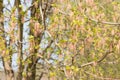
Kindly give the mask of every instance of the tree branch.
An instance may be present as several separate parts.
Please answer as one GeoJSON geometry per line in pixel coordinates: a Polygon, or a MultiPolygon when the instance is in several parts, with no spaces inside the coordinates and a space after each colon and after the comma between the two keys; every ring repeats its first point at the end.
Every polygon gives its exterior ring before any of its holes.
{"type": "Polygon", "coordinates": [[[88,74],[97,79],[106,80],[120,80],[120,79],[108,78],[100,77],[94,74],[93,74],[90,72],[85,71],[86,74],[88,74]]]}
{"type": "Polygon", "coordinates": [[[101,58],[97,61],[93,61],[82,65],[78,67],[80,68],[91,65],[97,64],[101,62],[106,58],[108,54],[114,52],[112,51],[110,52],[106,52],[106,54],[101,58]]]}
{"type": "Polygon", "coordinates": [[[115,22],[111,22],[101,21],[94,19],[91,18],[84,14],[84,16],[88,18],[90,20],[94,22],[103,24],[114,25],[120,25],[120,23],[115,22]]]}

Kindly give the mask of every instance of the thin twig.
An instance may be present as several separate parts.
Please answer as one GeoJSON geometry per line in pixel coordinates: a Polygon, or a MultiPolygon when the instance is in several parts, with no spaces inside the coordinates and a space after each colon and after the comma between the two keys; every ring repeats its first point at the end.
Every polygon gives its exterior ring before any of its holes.
{"type": "Polygon", "coordinates": [[[120,23],[115,22],[111,22],[101,21],[91,18],[84,14],[84,16],[90,20],[95,22],[98,23],[111,25],[120,25],[120,23]]]}
{"type": "Polygon", "coordinates": [[[90,72],[85,71],[86,74],[88,74],[97,79],[108,80],[120,80],[120,79],[108,78],[100,77],[94,74],[93,74],[90,72]]]}
{"type": "Polygon", "coordinates": [[[43,76],[44,72],[43,71],[39,77],[39,80],[41,80],[41,79],[43,76]]]}
{"type": "Polygon", "coordinates": [[[42,2],[41,0],[41,4],[39,8],[40,8],[40,12],[42,20],[42,25],[44,23],[43,20],[43,15],[42,6],[42,2]]]}
{"type": "Polygon", "coordinates": [[[44,25],[44,29],[45,31],[47,27],[46,24],[46,11],[48,7],[48,0],[47,1],[47,3],[44,10],[43,15],[44,13],[43,18],[44,25]]]}
{"type": "Polygon", "coordinates": [[[106,52],[106,54],[101,58],[97,61],[94,61],[86,63],[78,67],[80,68],[91,65],[100,63],[101,62],[106,58],[108,54],[114,52],[112,51],[110,52],[106,52]]]}

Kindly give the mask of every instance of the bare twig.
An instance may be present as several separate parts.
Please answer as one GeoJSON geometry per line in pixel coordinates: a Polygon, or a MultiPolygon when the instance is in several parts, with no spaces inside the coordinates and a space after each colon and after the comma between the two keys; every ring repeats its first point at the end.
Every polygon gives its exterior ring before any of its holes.
{"type": "Polygon", "coordinates": [[[41,80],[41,78],[42,78],[44,73],[42,72],[40,76],[39,75],[39,80],[41,80]]]}
{"type": "Polygon", "coordinates": [[[42,1],[41,1],[40,5],[39,9],[40,7],[40,12],[42,20],[42,23],[44,23],[43,20],[43,16],[42,5],[42,1]]]}
{"type": "Polygon", "coordinates": [[[117,64],[120,60],[120,58],[117,59],[112,61],[106,62],[103,63],[107,64],[117,64]]]}
{"type": "Polygon", "coordinates": [[[4,6],[4,7],[7,11],[11,13],[11,10],[4,6]]]}
{"type": "Polygon", "coordinates": [[[91,65],[97,64],[101,62],[106,58],[108,54],[114,52],[112,51],[110,52],[106,52],[106,54],[101,58],[97,61],[95,61],[89,62],[80,66],[79,67],[79,68],[91,65]]]}
{"type": "Polygon", "coordinates": [[[42,56],[44,54],[51,45],[53,42],[53,40],[51,40],[47,47],[46,47],[44,51],[43,49],[42,56]]]}
{"type": "Polygon", "coordinates": [[[120,25],[120,23],[115,22],[111,22],[101,21],[91,18],[84,14],[84,16],[90,20],[95,22],[98,23],[111,25],[120,25]]]}
{"type": "Polygon", "coordinates": [[[52,41],[53,39],[54,44],[58,47],[61,53],[64,53],[62,49],[56,41],[57,40],[54,40],[50,33],[46,30],[45,32],[46,32],[51,39],[52,41]]]}
{"type": "Polygon", "coordinates": [[[41,54],[37,54],[40,56],[37,56],[37,58],[31,68],[31,70],[36,63],[37,63],[40,58],[41,58],[45,60],[44,61],[48,63],[49,63],[47,59],[45,59],[44,58],[44,55],[47,50],[51,45],[53,43],[52,39],[51,41],[48,45],[42,52],[41,54]]]}
{"type": "Polygon", "coordinates": [[[6,32],[3,27],[0,27],[0,31],[5,32],[6,34],[6,32]]]}
{"type": "Polygon", "coordinates": [[[94,74],[93,74],[90,72],[85,71],[86,74],[88,74],[97,79],[106,80],[120,80],[120,79],[108,78],[100,77],[94,74]]]}
{"type": "Polygon", "coordinates": [[[46,30],[46,26],[47,28],[46,23],[46,11],[48,7],[48,0],[47,1],[47,3],[44,10],[43,15],[44,13],[43,17],[44,29],[45,30],[46,30]]]}
{"type": "Polygon", "coordinates": [[[110,52],[106,52],[106,53],[102,58],[97,61],[97,63],[99,63],[103,61],[107,56],[108,54],[114,52],[112,51],[110,52]]]}
{"type": "Polygon", "coordinates": [[[63,11],[59,9],[58,11],[62,14],[67,16],[71,16],[67,13],[66,13],[63,11]]]}

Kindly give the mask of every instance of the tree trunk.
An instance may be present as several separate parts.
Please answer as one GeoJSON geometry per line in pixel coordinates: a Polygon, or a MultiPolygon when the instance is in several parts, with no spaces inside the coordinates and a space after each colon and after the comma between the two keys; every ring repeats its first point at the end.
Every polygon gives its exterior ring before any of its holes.
{"type": "Polygon", "coordinates": [[[38,52],[38,50],[39,46],[38,48],[36,47],[40,45],[41,36],[40,38],[41,33],[40,30],[41,32],[40,27],[40,20],[41,22],[40,18],[40,14],[39,5],[38,6],[39,2],[38,0],[34,0],[31,2],[35,5],[32,6],[31,13],[30,29],[30,36],[33,36],[35,38],[32,40],[30,40],[30,54],[28,55],[32,55],[30,59],[28,59],[32,62],[30,63],[28,63],[27,70],[27,75],[26,80],[35,80],[36,76],[36,55],[38,52]]]}
{"type": "Polygon", "coordinates": [[[6,39],[4,29],[4,23],[3,25],[4,21],[3,23],[4,20],[2,14],[3,16],[3,0],[0,0],[0,27],[2,27],[3,31],[2,33],[4,33],[3,37],[4,41],[5,50],[3,52],[4,55],[2,57],[3,65],[5,73],[6,78],[4,79],[9,80],[14,80],[14,72],[11,66],[12,61],[10,55],[11,57],[11,52],[10,50],[7,54],[6,51],[7,47],[6,43],[6,39]]]}
{"type": "Polygon", "coordinates": [[[38,46],[40,46],[40,43],[43,35],[42,31],[46,30],[46,21],[47,9],[48,11],[51,7],[49,3],[52,3],[52,0],[32,0],[33,5],[34,4],[31,9],[31,13],[30,28],[30,36],[33,36],[34,37],[33,41],[29,42],[31,43],[30,46],[31,51],[30,49],[30,55],[32,55],[30,59],[31,63],[28,63],[27,71],[27,75],[26,80],[35,80],[36,76],[36,64],[38,60],[36,59],[38,59],[36,55],[38,52],[39,48],[38,46]],[[44,28],[40,26],[41,25],[45,26],[44,27],[44,28]],[[49,9],[48,7],[49,4],[49,9]],[[38,48],[36,48],[37,46],[38,48]]]}
{"type": "Polygon", "coordinates": [[[6,60],[5,61],[5,57],[3,61],[4,63],[4,68],[5,72],[6,80],[15,80],[14,75],[14,71],[12,69],[11,64],[11,60],[10,59],[6,60]]]}
{"type": "Polygon", "coordinates": [[[22,77],[23,68],[24,68],[22,64],[23,56],[22,49],[23,43],[22,45],[23,39],[23,25],[22,20],[24,17],[25,16],[21,14],[22,10],[21,6],[20,8],[21,3],[20,0],[15,0],[15,6],[17,7],[18,13],[18,36],[19,34],[18,43],[18,67],[17,80],[22,80],[23,75],[22,77]]]}

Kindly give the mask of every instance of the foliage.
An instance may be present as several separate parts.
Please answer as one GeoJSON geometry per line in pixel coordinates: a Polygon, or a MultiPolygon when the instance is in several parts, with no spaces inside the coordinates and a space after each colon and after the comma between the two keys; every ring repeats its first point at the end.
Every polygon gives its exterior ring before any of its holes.
{"type": "MultiPolygon", "coordinates": [[[[45,77],[51,80],[115,80],[120,80],[120,70],[119,66],[120,58],[119,60],[120,46],[120,19],[119,21],[120,15],[119,16],[120,6],[120,2],[116,0],[104,0],[106,1],[100,0],[55,0],[57,1],[51,0],[43,0],[42,2],[38,0],[29,0],[31,1],[23,0],[26,2],[17,3],[9,9],[6,5],[3,12],[4,20],[1,24],[4,22],[4,29],[0,28],[0,41],[1,39],[0,46],[0,55],[4,58],[3,61],[4,63],[7,62],[6,59],[10,60],[13,54],[17,54],[18,58],[17,64],[18,66],[18,73],[17,77],[21,76],[22,78],[18,80],[26,79],[27,80],[31,78],[34,80],[41,79],[41,80],[45,77]],[[11,57],[6,57],[6,55],[9,56],[11,57]]],[[[11,3],[6,3],[9,4],[11,3]]]]}

